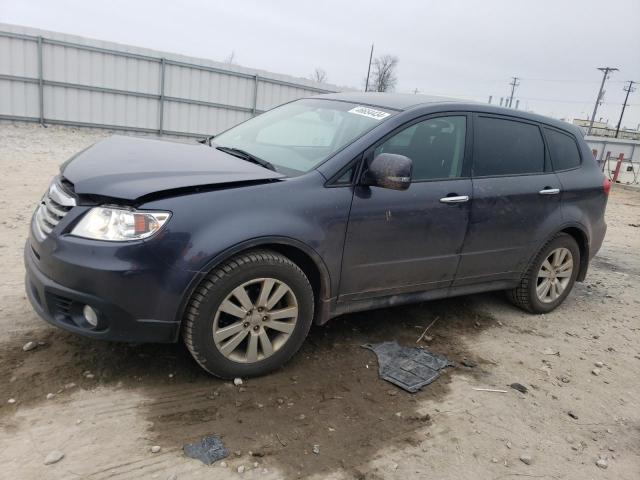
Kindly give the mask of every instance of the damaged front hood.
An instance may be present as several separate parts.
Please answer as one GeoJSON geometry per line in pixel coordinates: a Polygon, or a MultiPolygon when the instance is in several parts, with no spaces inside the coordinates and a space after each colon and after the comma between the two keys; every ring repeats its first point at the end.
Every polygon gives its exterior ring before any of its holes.
{"type": "Polygon", "coordinates": [[[128,200],[134,200],[146,195],[168,190],[242,182],[250,182],[282,178],[286,176],[203,145],[121,136],[113,136],[91,146],[62,165],[61,174],[74,185],[74,191],[78,194],[90,194],[128,200]]]}

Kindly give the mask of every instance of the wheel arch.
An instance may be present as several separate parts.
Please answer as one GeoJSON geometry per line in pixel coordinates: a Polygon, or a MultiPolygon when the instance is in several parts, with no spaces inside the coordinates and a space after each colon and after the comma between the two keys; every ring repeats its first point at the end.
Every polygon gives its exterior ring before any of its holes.
{"type": "Polygon", "coordinates": [[[565,233],[573,237],[578,245],[580,252],[580,266],[576,281],[581,282],[585,280],[589,263],[589,240],[586,231],[581,226],[571,225],[563,228],[559,233],[565,233]]]}
{"type": "MultiPolygon", "coordinates": [[[[285,256],[298,265],[308,278],[314,292],[315,304],[314,323],[323,323],[326,313],[323,307],[324,301],[331,296],[331,282],[329,270],[321,256],[312,248],[304,243],[289,237],[278,237],[271,236],[256,238],[242,242],[231,247],[211,258],[193,279],[184,293],[176,319],[181,325],[186,308],[193,293],[201,283],[209,272],[222,263],[231,258],[247,251],[258,249],[267,249],[272,250],[285,256]]],[[[177,337],[180,330],[178,328],[177,337]]]]}
{"type": "Polygon", "coordinates": [[[570,235],[577,242],[580,252],[580,260],[579,271],[575,281],[583,282],[586,277],[589,263],[589,237],[585,227],[577,223],[569,223],[562,226],[552,234],[545,238],[541,244],[531,257],[527,265],[531,265],[541,249],[558,234],[563,233],[570,235]]]}

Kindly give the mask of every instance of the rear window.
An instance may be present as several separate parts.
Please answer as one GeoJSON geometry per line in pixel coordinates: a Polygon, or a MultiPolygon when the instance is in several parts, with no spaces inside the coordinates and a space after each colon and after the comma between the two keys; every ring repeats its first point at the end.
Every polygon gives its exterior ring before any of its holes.
{"type": "Polygon", "coordinates": [[[552,129],[544,128],[552,164],[555,170],[564,170],[574,168],[580,166],[580,154],[574,138],[568,135],[552,129]]]}
{"type": "Polygon", "coordinates": [[[521,174],[538,173],[544,171],[544,144],[539,128],[535,125],[505,119],[489,117],[477,117],[474,127],[474,159],[473,172],[474,176],[516,175],[521,174]]]}

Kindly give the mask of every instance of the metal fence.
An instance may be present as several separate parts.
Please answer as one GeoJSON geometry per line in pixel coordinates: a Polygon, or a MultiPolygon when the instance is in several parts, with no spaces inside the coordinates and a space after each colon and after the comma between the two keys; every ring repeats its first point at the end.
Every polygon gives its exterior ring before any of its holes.
{"type": "Polygon", "coordinates": [[[214,134],[284,102],[314,94],[339,91],[338,87],[316,83],[309,80],[248,69],[243,67],[83,38],[4,24],[0,24],[0,119],[33,121],[41,123],[94,127],[150,133],[189,136],[214,134]]]}
{"type": "Polygon", "coordinates": [[[604,137],[589,136],[584,138],[592,150],[596,159],[604,172],[609,178],[623,184],[640,184],[640,140],[619,139],[604,137]]]}

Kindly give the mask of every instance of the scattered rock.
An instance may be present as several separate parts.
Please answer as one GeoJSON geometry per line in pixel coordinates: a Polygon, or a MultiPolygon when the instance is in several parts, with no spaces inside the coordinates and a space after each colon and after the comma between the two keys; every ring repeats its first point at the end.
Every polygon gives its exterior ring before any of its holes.
{"type": "Polygon", "coordinates": [[[317,455],[320,453],[320,445],[316,444],[314,446],[313,444],[312,452],[317,455]]]}
{"type": "Polygon", "coordinates": [[[67,389],[71,389],[76,387],[76,384],[72,382],[70,383],[65,384],[64,388],[67,389]]]}
{"type": "Polygon", "coordinates": [[[603,362],[599,361],[594,363],[595,367],[600,368],[602,368],[604,366],[603,362]]]}
{"type": "Polygon", "coordinates": [[[598,467],[603,469],[607,469],[608,467],[608,463],[606,459],[601,457],[595,462],[598,467]]]}
{"type": "Polygon", "coordinates": [[[49,393],[46,395],[46,399],[49,400],[54,398],[56,396],[52,393],[49,393]]]}
{"type": "Polygon", "coordinates": [[[519,383],[514,383],[510,384],[510,386],[511,388],[516,390],[524,394],[526,394],[528,391],[527,387],[519,383]]]}
{"type": "Polygon", "coordinates": [[[276,402],[280,405],[283,405],[285,402],[286,401],[282,398],[277,398],[276,402]]]}
{"type": "Polygon", "coordinates": [[[577,420],[578,418],[578,417],[574,412],[570,411],[566,413],[572,418],[577,420]]]}
{"type": "Polygon", "coordinates": [[[238,386],[243,384],[243,382],[241,378],[237,377],[238,378],[235,378],[233,382],[234,384],[234,385],[238,386]]]}
{"type": "Polygon", "coordinates": [[[9,398],[7,402],[9,404],[15,404],[16,402],[17,401],[13,398],[9,398]]]}
{"type": "Polygon", "coordinates": [[[220,467],[225,468],[227,468],[228,465],[227,464],[225,461],[223,461],[219,463],[220,467]]]}
{"type": "Polygon", "coordinates": [[[465,358],[463,358],[463,359],[461,362],[462,365],[469,368],[473,368],[477,366],[477,364],[475,361],[465,358]]]}
{"type": "Polygon", "coordinates": [[[63,452],[56,450],[49,452],[44,461],[44,464],[47,465],[55,464],[56,463],[63,459],[65,455],[63,452]]]}
{"type": "Polygon", "coordinates": [[[560,355],[559,351],[551,348],[546,348],[541,352],[545,355],[554,355],[558,356],[560,355]]]}
{"type": "Polygon", "coordinates": [[[237,472],[240,474],[244,473],[245,469],[245,467],[246,466],[242,465],[237,468],[237,472]]]}
{"type": "Polygon", "coordinates": [[[570,383],[570,378],[566,376],[562,376],[559,378],[561,382],[567,384],[565,383],[570,383]]]}
{"type": "Polygon", "coordinates": [[[153,445],[155,446],[152,446],[150,450],[151,450],[152,453],[159,453],[161,451],[161,447],[157,445],[153,445]]]}
{"type": "Polygon", "coordinates": [[[33,350],[37,348],[38,346],[38,344],[37,343],[33,341],[28,341],[30,342],[25,343],[23,347],[22,348],[25,352],[33,350]]]}
{"type": "Polygon", "coordinates": [[[522,454],[519,458],[523,463],[530,466],[533,460],[530,454],[524,453],[526,454],[522,454]]]}
{"type": "Polygon", "coordinates": [[[95,375],[93,373],[89,372],[84,375],[86,379],[91,379],[95,378],[95,375]]]}
{"type": "Polygon", "coordinates": [[[595,376],[598,376],[600,374],[601,370],[598,368],[594,368],[591,373],[595,376]]]}

